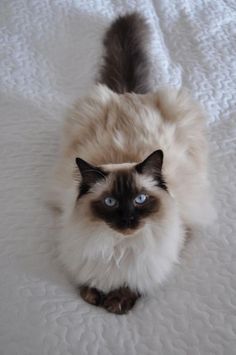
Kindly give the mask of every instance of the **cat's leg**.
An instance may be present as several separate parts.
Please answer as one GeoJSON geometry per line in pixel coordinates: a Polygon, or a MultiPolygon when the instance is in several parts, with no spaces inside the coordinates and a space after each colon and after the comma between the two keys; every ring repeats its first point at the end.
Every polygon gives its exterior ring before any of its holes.
{"type": "Polygon", "coordinates": [[[136,301],[140,296],[139,294],[131,290],[127,287],[121,287],[120,289],[114,290],[110,292],[106,295],[104,300],[103,307],[109,312],[117,314],[124,314],[128,313],[129,310],[132,309],[136,302],[136,301]]]}
{"type": "Polygon", "coordinates": [[[105,295],[103,292],[98,290],[99,289],[89,287],[87,286],[83,286],[78,290],[80,290],[80,294],[84,301],[85,301],[90,304],[97,306],[102,306],[103,304],[104,299],[105,295]]]}

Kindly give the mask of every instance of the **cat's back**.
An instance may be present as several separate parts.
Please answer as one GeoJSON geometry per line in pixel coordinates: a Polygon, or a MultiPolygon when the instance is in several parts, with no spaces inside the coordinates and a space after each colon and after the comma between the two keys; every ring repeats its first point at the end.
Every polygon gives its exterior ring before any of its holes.
{"type": "Polygon", "coordinates": [[[132,162],[139,162],[156,149],[163,149],[165,158],[163,162],[173,161],[174,156],[185,154],[189,151],[193,152],[195,148],[199,150],[199,146],[205,146],[204,137],[201,133],[204,128],[204,121],[202,111],[186,92],[170,89],[142,95],[131,93],[119,94],[115,93],[103,85],[97,85],[87,97],[81,99],[73,109],[66,121],[64,132],[64,149],[65,155],[71,158],[80,157],[96,165],[132,162]]]}
{"type": "Polygon", "coordinates": [[[103,85],[98,85],[93,89],[91,94],[85,98],[81,99],[76,105],[66,121],[64,130],[65,140],[65,155],[79,156],[89,161],[94,164],[110,164],[130,162],[138,162],[151,152],[159,147],[158,136],[158,132],[163,124],[160,114],[154,103],[153,99],[150,94],[145,95],[141,95],[129,93],[119,95],[113,92],[103,85]]]}

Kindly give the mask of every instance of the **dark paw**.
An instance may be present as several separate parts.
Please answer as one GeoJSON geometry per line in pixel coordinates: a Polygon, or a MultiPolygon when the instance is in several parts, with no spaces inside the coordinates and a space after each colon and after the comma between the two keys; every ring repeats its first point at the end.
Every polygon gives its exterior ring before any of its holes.
{"type": "Polygon", "coordinates": [[[133,292],[128,288],[124,287],[110,292],[107,294],[104,300],[103,307],[109,312],[117,314],[124,314],[128,313],[129,310],[133,308],[139,295],[133,292]]]}
{"type": "Polygon", "coordinates": [[[104,294],[100,291],[95,288],[91,288],[86,286],[82,286],[84,287],[80,287],[80,294],[83,299],[88,303],[93,305],[100,306],[103,304],[104,296],[104,294]]]}

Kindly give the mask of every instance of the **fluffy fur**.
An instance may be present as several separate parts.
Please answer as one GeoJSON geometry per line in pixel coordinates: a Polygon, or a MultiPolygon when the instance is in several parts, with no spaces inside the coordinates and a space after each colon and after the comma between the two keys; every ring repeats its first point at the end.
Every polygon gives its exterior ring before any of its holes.
{"type": "MultiPolygon", "coordinates": [[[[54,174],[52,194],[53,203],[61,212],[61,232],[58,238],[58,246],[59,258],[78,286],[83,286],[81,294],[88,302],[97,304],[104,294],[111,292],[105,302],[107,309],[122,314],[130,309],[139,295],[156,291],[158,284],[164,280],[178,259],[184,240],[185,228],[206,224],[212,220],[214,214],[209,195],[209,185],[207,175],[207,149],[204,113],[186,91],[167,88],[148,94],[148,60],[146,54],[146,43],[148,28],[144,20],[137,13],[119,18],[113,23],[105,36],[104,44],[106,51],[103,67],[101,71],[101,84],[96,85],[89,95],[79,100],[77,104],[71,111],[65,123],[61,154],[54,174]],[[131,230],[120,230],[119,221],[113,221],[105,215],[106,211],[97,210],[103,194],[112,190],[112,185],[122,171],[123,177],[119,181],[125,186],[124,174],[133,176],[130,186],[134,186],[134,191],[147,191],[152,197],[153,205],[143,213],[136,212],[142,220],[131,230]],[[144,169],[142,163],[155,150],[161,150],[165,156],[158,152],[156,164],[150,161],[144,169]],[[116,300],[118,295],[125,303],[124,307],[116,300]]],[[[130,195],[127,186],[123,190],[123,195],[130,195]]]]}
{"type": "Polygon", "coordinates": [[[111,25],[105,36],[103,44],[104,44],[105,54],[103,59],[104,61],[100,74],[99,82],[106,85],[113,91],[118,93],[133,92],[141,94],[147,93],[150,89],[150,85],[149,81],[150,71],[149,58],[147,54],[147,48],[149,41],[149,28],[144,18],[139,13],[134,13],[118,17],[111,25]]]}
{"type": "MultiPolygon", "coordinates": [[[[64,138],[61,155],[55,174],[54,183],[54,201],[62,212],[61,218],[62,230],[58,240],[59,257],[78,285],[90,285],[107,292],[125,284],[141,293],[149,293],[155,290],[158,284],[165,279],[178,257],[183,244],[185,227],[208,224],[214,214],[209,198],[207,172],[207,146],[205,136],[205,122],[203,112],[184,90],[177,91],[169,88],[145,95],[129,94],[119,95],[102,85],[97,85],[87,97],[81,99],[66,120],[64,130],[64,138]],[[103,187],[99,182],[84,199],[77,201],[81,178],[75,160],[78,156],[97,166],[101,166],[107,171],[117,171],[121,169],[130,169],[134,164],[143,160],[155,149],[162,149],[164,154],[163,173],[169,192],[159,189],[154,190],[161,202],[161,210],[156,219],[151,217],[145,225],[133,235],[125,236],[114,230],[101,220],[93,220],[90,209],[90,200],[100,194],[103,187]]],[[[153,178],[142,176],[140,183],[150,189],[154,189],[153,178]]]]}

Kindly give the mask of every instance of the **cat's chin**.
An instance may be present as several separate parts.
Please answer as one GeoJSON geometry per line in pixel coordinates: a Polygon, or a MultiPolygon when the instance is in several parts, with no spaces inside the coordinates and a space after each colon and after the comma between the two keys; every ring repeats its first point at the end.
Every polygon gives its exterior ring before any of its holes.
{"type": "Polygon", "coordinates": [[[135,228],[137,229],[129,228],[122,230],[117,229],[114,231],[118,232],[118,236],[121,237],[129,238],[131,237],[135,237],[142,228],[144,226],[139,226],[141,227],[135,228]]]}
{"type": "Polygon", "coordinates": [[[118,232],[123,236],[126,237],[130,237],[136,234],[135,232],[137,232],[137,230],[128,229],[128,230],[118,232]]]}

